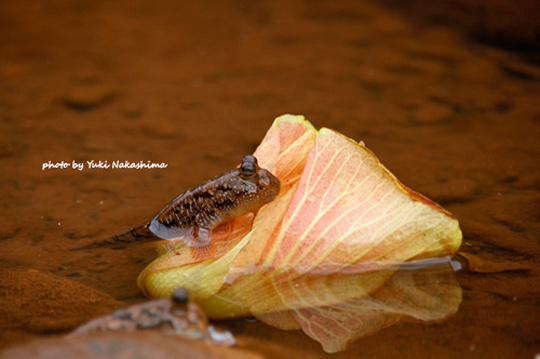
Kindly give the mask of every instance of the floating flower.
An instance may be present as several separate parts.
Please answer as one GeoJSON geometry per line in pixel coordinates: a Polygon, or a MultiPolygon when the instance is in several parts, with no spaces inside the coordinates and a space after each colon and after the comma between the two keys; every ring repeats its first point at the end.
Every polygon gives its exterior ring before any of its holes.
{"type": "Polygon", "coordinates": [[[459,249],[462,237],[458,222],[452,215],[437,204],[406,187],[393,176],[366,147],[332,130],[324,128],[318,131],[302,117],[287,115],[277,118],[254,154],[261,165],[281,180],[281,191],[274,201],[262,207],[255,216],[238,218],[213,230],[213,239],[220,251],[207,256],[192,256],[184,243],[180,243],[150,264],[139,276],[138,285],[145,294],[151,297],[168,297],[177,287],[186,287],[211,318],[226,318],[252,315],[280,329],[300,329],[323,345],[324,351],[333,352],[345,349],[347,343],[393,323],[403,316],[426,320],[440,319],[455,313],[461,299],[461,291],[449,267],[444,270],[425,270],[426,258],[453,254],[459,249]],[[405,266],[424,266],[423,270],[399,270],[405,266]]]}

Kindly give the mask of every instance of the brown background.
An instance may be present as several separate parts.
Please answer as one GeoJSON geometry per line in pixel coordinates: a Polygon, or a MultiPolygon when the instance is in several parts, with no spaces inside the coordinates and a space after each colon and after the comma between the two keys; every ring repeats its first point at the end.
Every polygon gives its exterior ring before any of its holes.
{"type": "MultiPolygon", "coordinates": [[[[183,190],[236,165],[244,155],[253,151],[276,116],[286,113],[303,114],[317,127],[330,127],[366,144],[402,182],[445,206],[459,218],[464,234],[463,252],[476,254],[479,261],[457,274],[464,291],[464,301],[456,316],[439,324],[401,323],[355,343],[349,351],[332,356],[336,358],[370,357],[531,358],[540,351],[539,277],[540,271],[540,88],[538,3],[530,0],[505,5],[502,1],[410,2],[407,6],[395,1],[210,1],[203,3],[184,1],[22,1],[0,4],[0,186],[2,190],[0,226],[0,347],[24,344],[32,338],[63,334],[94,316],[110,312],[114,308],[144,300],[135,285],[136,275],[155,254],[141,248],[118,251],[69,251],[142,223],[183,190]],[[169,166],[163,170],[41,170],[43,162],[106,160],[166,162],[169,166]]],[[[241,319],[224,323],[238,336],[241,346],[270,357],[327,358],[318,345],[299,332],[285,332],[241,319]]]]}

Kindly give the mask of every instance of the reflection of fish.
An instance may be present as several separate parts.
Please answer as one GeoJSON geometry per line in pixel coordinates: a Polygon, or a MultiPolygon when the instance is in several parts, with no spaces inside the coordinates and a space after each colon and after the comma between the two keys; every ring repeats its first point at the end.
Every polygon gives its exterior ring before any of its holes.
{"type": "Polygon", "coordinates": [[[100,317],[81,326],[68,336],[72,337],[91,332],[122,331],[130,331],[153,328],[172,329],[174,333],[184,338],[193,339],[204,339],[208,344],[223,346],[230,346],[235,344],[234,338],[229,331],[219,331],[209,324],[206,316],[196,303],[190,300],[188,292],[185,288],[178,288],[170,298],[155,300],[121,309],[108,316],[100,317]]]}
{"type": "Polygon", "coordinates": [[[221,224],[248,213],[255,212],[265,204],[271,202],[280,192],[280,181],[268,171],[259,167],[256,158],[252,156],[246,156],[239,167],[219,175],[183,193],[171,202],[147,224],[133,229],[123,234],[109,238],[102,242],[85,247],[90,248],[104,246],[118,246],[126,243],[138,241],[167,239],[168,240],[183,240],[188,246],[198,248],[208,245],[212,238],[212,230],[221,224]]]}

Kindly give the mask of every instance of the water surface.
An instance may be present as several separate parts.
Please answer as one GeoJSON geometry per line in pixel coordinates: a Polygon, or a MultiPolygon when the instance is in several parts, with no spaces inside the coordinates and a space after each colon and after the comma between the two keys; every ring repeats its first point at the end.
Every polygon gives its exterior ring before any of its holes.
{"type": "MultiPolygon", "coordinates": [[[[404,321],[354,343],[348,351],[331,356],[335,358],[379,357],[504,358],[531,358],[540,351],[540,295],[538,287],[540,268],[540,143],[539,71],[534,65],[522,63],[513,54],[480,45],[447,28],[418,26],[403,15],[376,2],[231,2],[213,1],[204,5],[177,1],[98,2],[26,1],[2,4],[0,14],[0,145],[1,220],[0,233],[0,322],[2,347],[28,343],[31,338],[63,334],[92,317],[108,313],[114,308],[144,300],[135,283],[137,275],[157,253],[143,246],[123,250],[71,251],[147,221],[174,197],[195,184],[231,168],[254,150],[274,118],[285,113],[303,114],[317,127],[330,127],[366,144],[403,183],[445,206],[459,219],[464,235],[463,252],[471,265],[456,274],[464,296],[456,316],[432,325],[404,321]],[[41,169],[44,162],[85,163],[93,160],[167,163],[166,169],[41,169]]],[[[287,332],[241,319],[224,323],[243,341],[242,346],[271,358],[302,355],[307,358],[331,357],[301,332],[287,332]]]]}

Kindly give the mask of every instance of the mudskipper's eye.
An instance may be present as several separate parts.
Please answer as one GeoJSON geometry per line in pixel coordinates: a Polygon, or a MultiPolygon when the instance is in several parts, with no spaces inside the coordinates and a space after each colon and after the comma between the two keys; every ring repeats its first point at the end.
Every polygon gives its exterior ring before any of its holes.
{"type": "Polygon", "coordinates": [[[240,168],[241,174],[244,177],[251,177],[256,174],[257,170],[257,161],[255,157],[251,156],[246,156],[243,160],[240,168]]]}
{"type": "Polygon", "coordinates": [[[245,163],[243,163],[241,167],[241,171],[243,175],[249,177],[253,176],[256,172],[256,169],[254,164],[249,162],[245,163]]]}

